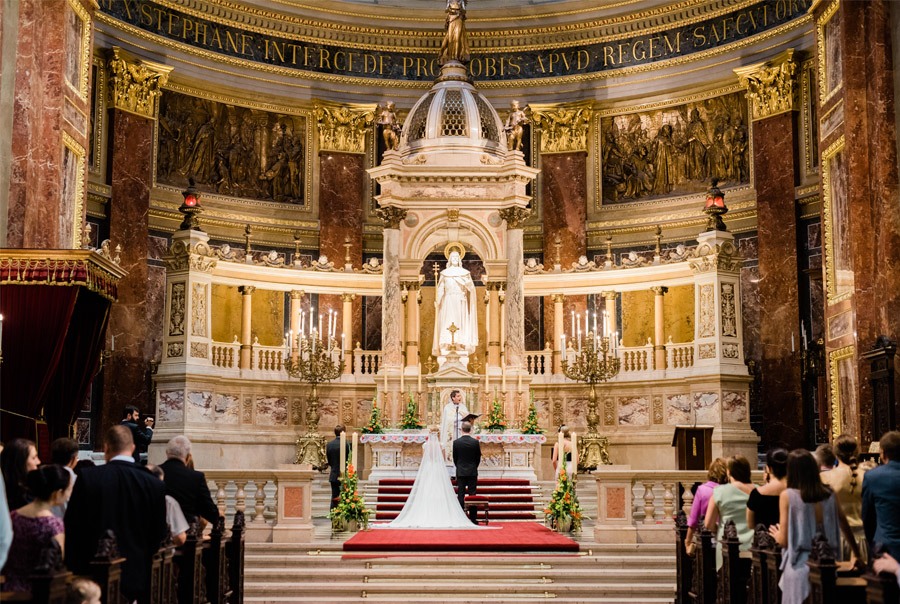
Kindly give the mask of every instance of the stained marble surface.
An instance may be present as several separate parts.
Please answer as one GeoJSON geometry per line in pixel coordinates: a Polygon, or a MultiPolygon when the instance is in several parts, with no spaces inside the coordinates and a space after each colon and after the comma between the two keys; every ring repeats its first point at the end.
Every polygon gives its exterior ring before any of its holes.
{"type": "Polygon", "coordinates": [[[284,426],[288,425],[288,401],[286,397],[266,396],[257,396],[255,399],[256,411],[256,424],[260,425],[277,426],[284,426]]]}
{"type": "Polygon", "coordinates": [[[364,155],[332,152],[320,153],[319,162],[320,167],[319,190],[319,219],[320,223],[319,242],[320,253],[327,255],[330,261],[334,261],[336,267],[343,266],[345,254],[344,242],[346,237],[350,238],[350,254],[352,263],[358,267],[362,261],[362,233],[365,173],[364,168],[364,155]]]}
{"type": "Polygon", "coordinates": [[[550,339],[542,337],[544,335],[541,329],[542,307],[542,297],[530,296],[524,298],[524,329],[525,349],[531,351],[544,349],[545,345],[545,339],[550,339]]]}
{"type": "Polygon", "coordinates": [[[552,267],[556,252],[555,241],[557,236],[561,239],[560,256],[561,266],[568,267],[586,252],[586,239],[585,235],[587,187],[587,154],[579,153],[544,154],[541,158],[542,180],[541,182],[545,267],[552,267]]]}
{"type": "Polygon", "coordinates": [[[212,401],[213,393],[210,391],[187,391],[186,403],[187,421],[194,423],[209,423],[213,421],[212,401]]]}
{"type": "Polygon", "coordinates": [[[162,390],[158,394],[158,398],[157,415],[156,419],[157,425],[165,423],[179,423],[184,421],[184,392],[181,390],[174,390],[170,391],[162,390]]]}
{"type": "Polygon", "coordinates": [[[794,200],[795,178],[793,156],[795,137],[791,114],[782,114],[755,122],[753,131],[757,189],[759,294],[757,307],[760,314],[759,334],[762,380],[760,397],[762,414],[766,419],[762,437],[764,444],[780,442],[792,447],[803,446],[804,441],[799,364],[791,353],[791,333],[794,335],[795,349],[800,338],[799,292],[798,287],[799,277],[796,210],[794,200]]]}
{"type": "Polygon", "coordinates": [[[617,419],[619,425],[638,426],[650,425],[650,398],[643,396],[626,396],[618,398],[618,410],[617,419]]]}
{"type": "Polygon", "coordinates": [[[524,367],[525,336],[524,313],[524,292],[523,279],[524,275],[523,260],[524,244],[523,229],[507,229],[507,285],[505,302],[506,332],[505,362],[508,367],[524,367]]]}
{"type": "Polygon", "coordinates": [[[368,350],[382,350],[382,297],[365,297],[365,305],[363,311],[365,314],[365,331],[363,339],[363,349],[368,350]]]}
{"type": "Polygon", "coordinates": [[[698,423],[709,423],[718,424],[720,420],[720,414],[719,395],[715,392],[695,392],[693,395],[693,403],[696,414],[696,419],[698,423]]]}
{"type": "Polygon", "coordinates": [[[382,346],[384,362],[387,367],[399,367],[401,363],[401,327],[403,318],[400,294],[400,271],[399,267],[400,249],[400,230],[387,228],[383,230],[384,252],[382,315],[382,346]]]}
{"type": "Polygon", "coordinates": [[[728,391],[724,391],[722,403],[722,420],[725,422],[747,422],[749,419],[749,410],[747,394],[743,392],[728,391]]]}
{"type": "Polygon", "coordinates": [[[665,414],[665,422],[669,425],[681,425],[689,423],[693,420],[692,402],[690,394],[676,394],[674,395],[667,395],[664,402],[665,414]]]}
{"type": "Polygon", "coordinates": [[[239,396],[233,394],[217,393],[213,396],[212,414],[216,423],[229,424],[238,424],[240,420],[239,418],[240,410],[240,401],[239,396]]]}

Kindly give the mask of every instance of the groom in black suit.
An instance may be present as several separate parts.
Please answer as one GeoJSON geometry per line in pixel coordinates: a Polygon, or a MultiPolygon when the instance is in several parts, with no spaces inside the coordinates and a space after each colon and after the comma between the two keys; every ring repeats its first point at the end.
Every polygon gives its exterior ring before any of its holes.
{"type": "MultiPolygon", "coordinates": [[[[478,469],[481,459],[480,442],[470,435],[472,423],[464,421],[460,427],[463,436],[453,441],[453,460],[456,467],[456,472],[459,504],[465,509],[464,501],[466,495],[475,495],[477,488],[478,469]]],[[[477,524],[477,512],[476,508],[470,508],[469,513],[471,521],[477,524]]]]}

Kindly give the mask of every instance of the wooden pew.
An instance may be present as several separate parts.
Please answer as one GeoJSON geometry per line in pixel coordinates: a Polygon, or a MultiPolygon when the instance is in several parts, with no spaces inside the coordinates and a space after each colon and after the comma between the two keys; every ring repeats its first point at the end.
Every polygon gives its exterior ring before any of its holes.
{"type": "Polygon", "coordinates": [[[245,517],[243,511],[236,511],[234,515],[233,524],[230,537],[225,547],[225,551],[227,559],[227,570],[229,578],[230,595],[228,599],[229,604],[243,604],[244,598],[244,568],[245,546],[245,517]]]}
{"type": "Polygon", "coordinates": [[[740,541],[735,524],[732,520],[728,520],[724,527],[721,545],[723,560],[723,564],[719,579],[719,591],[722,595],[723,604],[746,604],[748,591],[747,587],[750,573],[751,559],[741,556],[740,547],[740,541]]]}
{"type": "Polygon", "coordinates": [[[773,538],[769,543],[771,548],[766,551],[766,563],[767,567],[765,588],[767,593],[767,600],[769,604],[781,604],[781,591],[779,585],[781,574],[781,566],[784,553],[782,549],[773,538]]]}
{"type": "Polygon", "coordinates": [[[702,516],[699,523],[701,530],[695,534],[695,545],[694,550],[696,557],[693,564],[693,579],[690,594],[692,604],[715,604],[717,597],[716,559],[714,543],[714,534],[704,526],[702,516]]]}
{"type": "Polygon", "coordinates": [[[868,604],[895,604],[900,602],[900,587],[898,587],[897,577],[890,573],[880,573],[876,575],[870,572],[862,576],[866,582],[866,593],[868,604]]]}
{"type": "Polygon", "coordinates": [[[169,534],[152,559],[150,604],[166,604],[176,601],[176,592],[173,562],[175,547],[169,534]]]}
{"type": "Polygon", "coordinates": [[[813,539],[811,552],[807,563],[809,567],[810,595],[809,600],[810,604],[866,604],[866,581],[858,576],[839,576],[834,553],[826,538],[821,534],[817,534],[813,539]]]}
{"type": "Polygon", "coordinates": [[[67,585],[73,574],[66,569],[63,560],[63,555],[58,543],[55,539],[50,541],[50,547],[44,548],[41,553],[41,557],[33,572],[29,577],[32,583],[31,602],[38,604],[66,604],[67,596],[67,585]]]}
{"type": "Polygon", "coordinates": [[[206,596],[209,604],[226,604],[230,595],[229,582],[226,554],[225,520],[223,516],[219,516],[218,520],[212,527],[209,540],[203,550],[202,557],[206,580],[206,596]]]}
{"type": "Polygon", "coordinates": [[[185,543],[178,547],[175,554],[174,562],[177,569],[177,600],[179,604],[206,604],[206,589],[204,571],[202,560],[203,549],[202,532],[198,521],[194,521],[187,532],[185,543]]]}
{"type": "Polygon", "coordinates": [[[752,554],[750,587],[748,600],[754,604],[780,604],[781,599],[777,584],[779,578],[777,574],[780,567],[780,549],[777,544],[764,525],[759,524],[756,528],[751,549],[752,554]],[[769,566],[768,562],[769,557],[778,557],[778,564],[774,569],[776,574],[773,584],[774,592],[770,594],[769,566]]]}
{"type": "Polygon", "coordinates": [[[114,531],[108,530],[107,535],[99,540],[96,554],[90,563],[90,578],[101,587],[101,601],[107,604],[124,604],[124,599],[121,594],[121,581],[122,565],[125,561],[124,557],[120,556],[114,531]]]}
{"type": "Polygon", "coordinates": [[[683,510],[680,510],[676,516],[675,521],[676,559],[677,579],[675,604],[687,604],[691,601],[689,596],[693,579],[693,557],[686,552],[685,541],[688,529],[687,520],[687,516],[683,510]]]}

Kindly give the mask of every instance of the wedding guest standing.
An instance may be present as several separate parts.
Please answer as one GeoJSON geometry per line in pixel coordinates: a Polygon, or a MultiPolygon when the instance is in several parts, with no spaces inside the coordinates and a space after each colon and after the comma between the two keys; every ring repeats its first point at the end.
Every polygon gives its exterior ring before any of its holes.
{"type": "Polygon", "coordinates": [[[716,458],[709,466],[708,471],[707,482],[699,485],[695,493],[688,520],[688,529],[685,540],[685,549],[689,554],[694,550],[693,537],[700,525],[700,521],[707,513],[714,489],[719,486],[728,482],[727,469],[727,462],[721,458],[716,458]]]}
{"type": "Polygon", "coordinates": [[[753,533],[748,526],[746,511],[749,494],[755,486],[751,483],[751,471],[749,462],[744,456],[732,456],[727,461],[729,483],[719,486],[714,490],[705,521],[705,526],[711,530],[717,527],[716,564],[717,571],[722,567],[723,561],[721,540],[723,536],[725,524],[730,520],[735,523],[740,543],[740,551],[746,551],[750,549],[753,533]]]}
{"type": "Polygon", "coordinates": [[[870,545],[879,544],[895,559],[900,560],[900,432],[892,431],[883,435],[880,441],[881,453],[883,464],[867,472],[863,480],[862,499],[862,517],[866,536],[870,545]]]}
{"type": "Polygon", "coordinates": [[[757,525],[763,525],[767,530],[769,526],[778,523],[780,514],[779,503],[780,494],[786,487],[786,477],[788,452],[782,448],[776,448],[768,451],[766,455],[765,477],[766,483],[750,492],[747,504],[747,526],[753,531],[757,525]]]}
{"type": "MultiPolygon", "coordinates": [[[[846,517],[862,555],[862,562],[866,561],[868,553],[862,519],[862,486],[865,470],[859,467],[857,456],[858,448],[857,440],[853,436],[842,434],[834,441],[834,449],[838,464],[833,470],[821,474],[822,481],[832,489],[843,512],[846,517]]],[[[845,558],[849,557],[849,544],[843,542],[843,554],[845,558]]]]}
{"type": "Polygon", "coordinates": [[[8,506],[11,511],[19,508],[30,502],[32,498],[28,493],[25,484],[26,477],[29,472],[37,469],[41,462],[38,455],[35,443],[29,440],[20,438],[9,441],[0,453],[0,466],[5,484],[8,506]]]}

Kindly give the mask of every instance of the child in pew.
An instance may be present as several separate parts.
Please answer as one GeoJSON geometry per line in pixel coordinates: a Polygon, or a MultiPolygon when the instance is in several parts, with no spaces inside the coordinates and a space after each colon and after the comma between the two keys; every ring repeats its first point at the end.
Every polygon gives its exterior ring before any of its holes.
{"type": "Polygon", "coordinates": [[[101,597],[102,593],[99,585],[91,580],[81,577],[77,577],[71,581],[68,587],[66,599],[66,604],[101,604],[101,597]]]}
{"type": "Polygon", "coordinates": [[[848,523],[831,489],[821,481],[819,466],[812,454],[802,448],[789,453],[787,468],[787,489],[780,495],[780,523],[770,527],[770,533],[785,550],[782,559],[782,576],[779,583],[782,593],[782,604],[803,604],[810,592],[808,560],[814,536],[819,532],[825,536],[837,557],[841,558],[839,531],[843,533],[850,545],[854,556],[851,560],[860,567],[860,552],[848,523]]]}

